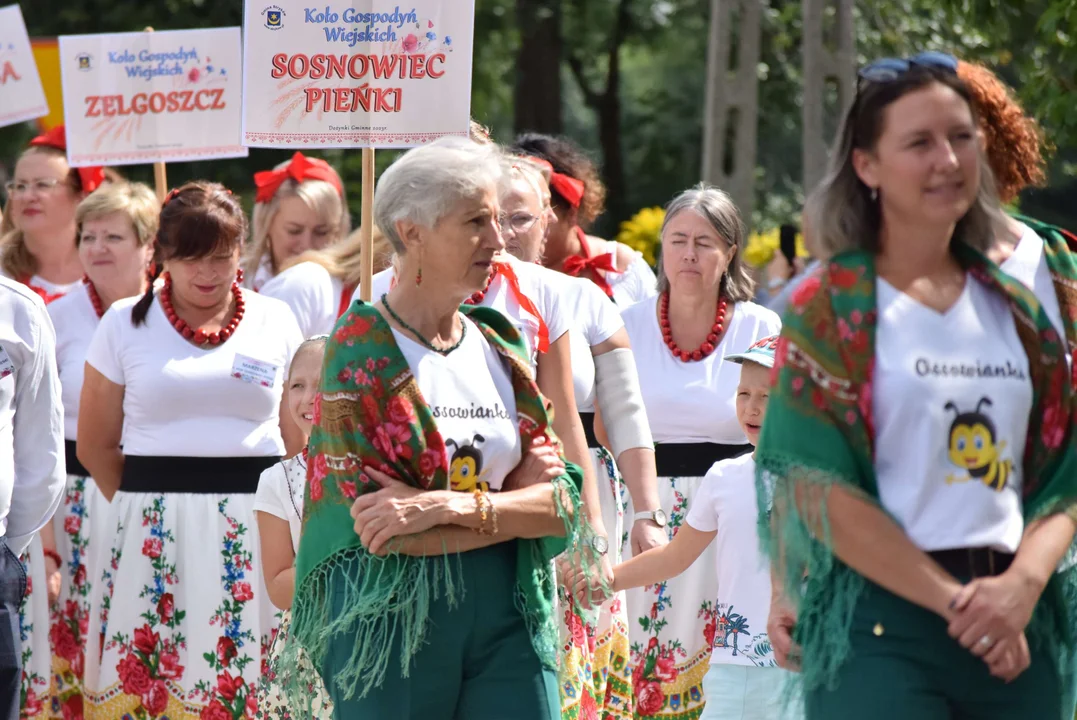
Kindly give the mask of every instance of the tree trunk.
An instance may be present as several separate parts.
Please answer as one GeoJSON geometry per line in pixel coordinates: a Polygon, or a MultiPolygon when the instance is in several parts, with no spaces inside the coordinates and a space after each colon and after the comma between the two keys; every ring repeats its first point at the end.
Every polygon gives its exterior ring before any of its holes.
{"type": "Polygon", "coordinates": [[[514,128],[516,133],[531,131],[557,135],[562,132],[562,88],[560,71],[562,55],[561,0],[516,0],[517,23],[520,30],[521,40],[517,57],[514,96],[514,128]]]}

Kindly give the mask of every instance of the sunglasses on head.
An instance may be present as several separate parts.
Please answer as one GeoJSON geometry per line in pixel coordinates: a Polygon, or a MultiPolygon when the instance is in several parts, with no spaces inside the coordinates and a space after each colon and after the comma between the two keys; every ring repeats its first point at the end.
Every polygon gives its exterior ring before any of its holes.
{"type": "Polygon", "coordinates": [[[957,74],[958,60],[953,56],[945,53],[934,51],[927,51],[908,58],[881,58],[859,69],[858,76],[861,81],[876,82],[888,82],[897,79],[915,67],[938,69],[951,74],[957,74]]]}

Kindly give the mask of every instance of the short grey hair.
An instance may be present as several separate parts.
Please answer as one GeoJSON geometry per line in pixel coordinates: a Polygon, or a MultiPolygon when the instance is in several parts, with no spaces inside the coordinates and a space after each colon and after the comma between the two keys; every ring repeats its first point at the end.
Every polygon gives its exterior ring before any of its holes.
{"type": "MultiPolygon", "coordinates": [[[[728,194],[703,182],[696,186],[680,193],[667,206],[660,234],[663,242],[669,222],[679,213],[688,210],[696,212],[706,220],[721,239],[733,248],[733,255],[721,280],[719,293],[734,302],[746,302],[752,299],[754,292],[754,282],[747,272],[741,257],[746,239],[746,231],[737,208],[728,194]]],[[[663,266],[661,250],[658,259],[658,289],[660,293],[668,291],[670,284],[663,266]]]]}
{"type": "Polygon", "coordinates": [[[430,144],[410,150],[393,163],[378,180],[373,207],[373,220],[397,253],[404,254],[406,249],[396,230],[396,222],[407,220],[431,229],[460,202],[474,197],[487,188],[499,193],[504,173],[501,150],[494,144],[481,145],[464,138],[444,137],[430,144]]]}

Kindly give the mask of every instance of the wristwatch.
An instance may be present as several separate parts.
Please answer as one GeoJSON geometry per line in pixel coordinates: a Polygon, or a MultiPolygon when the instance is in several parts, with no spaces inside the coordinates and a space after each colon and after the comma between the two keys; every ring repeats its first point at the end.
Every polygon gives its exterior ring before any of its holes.
{"type": "Polygon", "coordinates": [[[608,540],[605,536],[595,535],[589,539],[589,543],[593,551],[600,556],[603,556],[607,554],[609,546],[608,540]]]}
{"type": "Polygon", "coordinates": [[[665,527],[667,521],[667,517],[664,511],[660,508],[653,511],[643,511],[634,514],[633,519],[634,521],[645,520],[653,521],[658,527],[665,527]]]}

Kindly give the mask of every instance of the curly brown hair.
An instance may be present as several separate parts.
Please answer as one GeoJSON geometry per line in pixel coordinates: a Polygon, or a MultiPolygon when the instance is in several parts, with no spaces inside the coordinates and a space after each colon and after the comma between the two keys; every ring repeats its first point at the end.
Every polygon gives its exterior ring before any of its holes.
{"type": "MultiPolygon", "coordinates": [[[[578,211],[578,225],[586,231],[594,221],[605,209],[606,188],[602,182],[594,162],[575,144],[564,138],[536,133],[526,133],[517,137],[510,151],[514,153],[543,159],[551,164],[555,172],[569,176],[583,182],[585,189],[578,211]]],[[[552,202],[556,206],[567,207],[567,201],[551,187],[552,202]]]]}
{"type": "Polygon", "coordinates": [[[1011,203],[1022,190],[1029,186],[1042,186],[1046,181],[1044,152],[1047,146],[1043,132],[1036,120],[1026,115],[1014,95],[1013,91],[984,65],[960,60],[958,67],[958,75],[968,88],[976,107],[981,127],[985,134],[988,161],[996,180],[999,197],[1003,203],[1011,203]]]}

